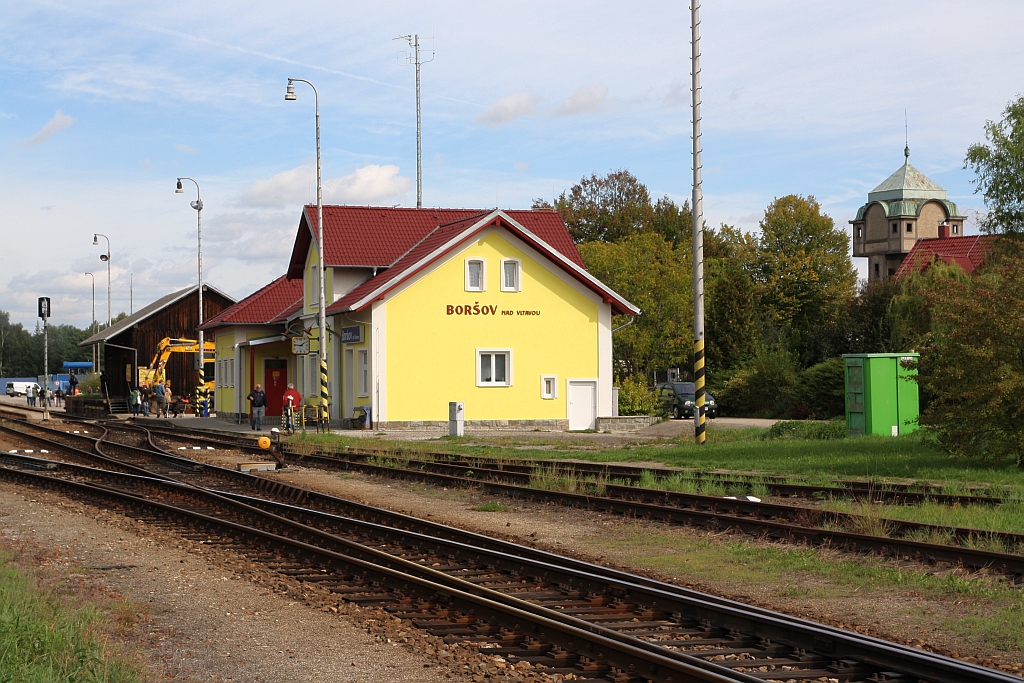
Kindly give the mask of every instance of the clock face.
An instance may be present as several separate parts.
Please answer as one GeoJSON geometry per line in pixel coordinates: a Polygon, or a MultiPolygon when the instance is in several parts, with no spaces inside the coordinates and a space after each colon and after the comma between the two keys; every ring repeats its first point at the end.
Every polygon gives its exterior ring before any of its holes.
{"type": "Polygon", "coordinates": [[[309,354],[309,337],[303,336],[292,337],[292,350],[294,354],[309,354]]]}

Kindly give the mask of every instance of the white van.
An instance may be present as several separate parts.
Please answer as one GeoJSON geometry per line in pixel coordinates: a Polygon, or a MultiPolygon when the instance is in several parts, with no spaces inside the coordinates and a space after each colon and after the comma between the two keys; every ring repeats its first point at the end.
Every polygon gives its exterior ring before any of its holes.
{"type": "Polygon", "coordinates": [[[12,397],[25,396],[35,387],[39,388],[38,383],[29,381],[17,381],[13,382],[8,382],[6,386],[6,395],[12,397]]]}

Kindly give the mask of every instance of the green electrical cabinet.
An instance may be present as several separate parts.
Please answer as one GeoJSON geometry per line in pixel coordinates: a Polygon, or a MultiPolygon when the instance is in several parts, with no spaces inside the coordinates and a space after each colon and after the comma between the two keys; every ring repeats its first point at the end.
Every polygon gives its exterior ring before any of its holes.
{"type": "Polygon", "coordinates": [[[896,354],[848,354],[843,356],[845,365],[846,411],[847,435],[852,436],[874,435],[893,436],[916,431],[919,412],[918,386],[914,378],[917,374],[916,365],[920,354],[912,353],[896,354]]]}

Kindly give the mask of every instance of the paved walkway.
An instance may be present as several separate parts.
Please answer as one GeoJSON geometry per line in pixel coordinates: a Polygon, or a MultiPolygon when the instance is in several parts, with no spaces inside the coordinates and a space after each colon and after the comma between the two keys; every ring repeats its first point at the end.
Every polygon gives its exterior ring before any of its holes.
{"type": "MultiPolygon", "coordinates": [[[[529,443],[556,447],[560,444],[576,443],[582,446],[591,445],[596,447],[679,439],[693,435],[693,421],[671,419],[636,432],[608,434],[552,431],[489,430],[467,428],[465,436],[469,439],[491,442],[529,443]]],[[[191,415],[184,415],[178,418],[140,418],[140,422],[209,430],[255,435],[260,433],[269,434],[271,428],[265,428],[260,432],[254,432],[246,420],[240,424],[214,417],[198,418],[191,415]]],[[[447,431],[443,429],[426,430],[396,430],[387,432],[368,430],[332,430],[335,434],[356,438],[375,438],[402,441],[422,441],[435,440],[447,436],[447,431]]],[[[777,421],[772,419],[742,418],[723,418],[709,420],[710,429],[768,428],[777,421]]]]}

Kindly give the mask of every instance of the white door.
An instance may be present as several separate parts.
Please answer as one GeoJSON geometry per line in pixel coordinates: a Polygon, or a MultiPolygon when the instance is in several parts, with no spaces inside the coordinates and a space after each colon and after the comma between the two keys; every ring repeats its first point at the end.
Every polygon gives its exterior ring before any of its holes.
{"type": "Polygon", "coordinates": [[[594,429],[596,418],[596,381],[579,381],[569,380],[568,385],[568,417],[570,430],[581,430],[594,429]]]}

